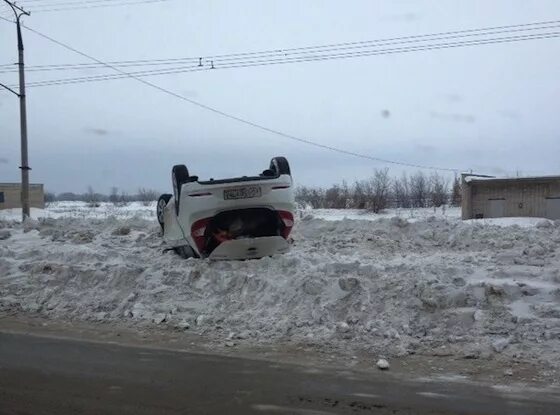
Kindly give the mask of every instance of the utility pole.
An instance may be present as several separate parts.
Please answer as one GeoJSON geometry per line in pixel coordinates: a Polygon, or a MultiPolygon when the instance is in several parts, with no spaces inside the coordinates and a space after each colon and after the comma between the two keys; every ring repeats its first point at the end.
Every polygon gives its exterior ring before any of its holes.
{"type": "Polygon", "coordinates": [[[30,13],[8,0],[4,0],[11,8],[15,15],[17,30],[18,52],[19,84],[19,94],[4,85],[1,85],[18,96],[20,104],[20,121],[21,143],[21,193],[22,215],[22,221],[30,216],[29,189],[29,170],[31,170],[28,164],[27,122],[26,111],[25,77],[24,70],[24,50],[21,30],[20,19],[22,15],[30,16],[30,13]]]}

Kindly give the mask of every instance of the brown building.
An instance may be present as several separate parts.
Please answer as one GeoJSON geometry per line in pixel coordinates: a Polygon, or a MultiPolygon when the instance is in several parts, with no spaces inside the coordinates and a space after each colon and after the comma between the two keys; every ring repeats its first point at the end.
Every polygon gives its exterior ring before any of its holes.
{"type": "MultiPolygon", "coordinates": [[[[0,209],[4,209],[21,208],[21,183],[0,183],[0,209]]],[[[44,208],[44,195],[43,184],[30,184],[29,197],[31,207],[40,208],[44,208]]]]}
{"type": "Polygon", "coordinates": [[[527,177],[523,178],[484,178],[463,174],[462,179],[462,219],[510,217],[540,217],[552,219],[560,219],[560,176],[527,177]]]}

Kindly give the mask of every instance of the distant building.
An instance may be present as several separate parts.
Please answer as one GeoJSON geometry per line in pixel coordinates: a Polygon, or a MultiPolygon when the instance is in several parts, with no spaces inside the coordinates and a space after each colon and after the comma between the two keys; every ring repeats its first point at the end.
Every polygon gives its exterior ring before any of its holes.
{"type": "Polygon", "coordinates": [[[462,219],[510,217],[540,217],[552,219],[560,219],[560,176],[527,177],[521,178],[491,178],[471,176],[464,174],[462,178],[462,219]]]}
{"type": "MultiPolygon", "coordinates": [[[[21,208],[21,183],[0,183],[0,209],[4,209],[21,208]]],[[[43,184],[30,184],[29,194],[30,204],[31,207],[40,208],[44,208],[44,195],[43,184]]]]}

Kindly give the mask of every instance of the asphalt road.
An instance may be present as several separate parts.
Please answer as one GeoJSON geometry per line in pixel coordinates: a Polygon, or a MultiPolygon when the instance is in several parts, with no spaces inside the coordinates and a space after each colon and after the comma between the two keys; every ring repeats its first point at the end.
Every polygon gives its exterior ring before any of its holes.
{"type": "Polygon", "coordinates": [[[539,393],[507,394],[497,392],[494,388],[451,382],[422,382],[400,379],[388,372],[371,373],[344,371],[254,360],[121,345],[8,333],[0,333],[0,415],[51,414],[305,414],[310,415],[348,413],[357,414],[559,414],[557,397],[539,393]]]}

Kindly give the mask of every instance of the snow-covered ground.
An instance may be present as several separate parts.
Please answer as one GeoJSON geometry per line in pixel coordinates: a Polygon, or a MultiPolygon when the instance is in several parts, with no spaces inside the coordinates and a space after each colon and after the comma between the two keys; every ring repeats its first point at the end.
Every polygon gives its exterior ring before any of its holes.
{"type": "Polygon", "coordinates": [[[333,220],[335,221],[344,219],[361,220],[377,220],[383,218],[390,218],[396,216],[405,219],[410,222],[414,222],[420,220],[425,220],[429,217],[434,217],[442,219],[459,219],[461,214],[460,208],[454,208],[444,207],[442,208],[426,208],[404,209],[387,209],[378,214],[374,214],[365,210],[351,209],[312,209],[308,208],[300,210],[302,215],[311,214],[315,217],[327,220],[333,220]]]}
{"type": "MultiPolygon", "coordinates": [[[[98,207],[91,207],[87,203],[79,201],[64,201],[49,203],[45,209],[31,208],[31,217],[35,219],[44,218],[69,218],[67,217],[87,219],[130,218],[135,217],[149,219],[155,219],[156,215],[156,202],[132,202],[125,204],[116,204],[101,202],[98,207]]],[[[21,209],[9,209],[5,210],[0,210],[0,219],[7,220],[21,220],[21,209]]]]}
{"type": "Polygon", "coordinates": [[[33,212],[40,219],[18,224],[19,213],[0,211],[0,312],[37,313],[53,318],[110,321],[116,324],[152,324],[197,332],[220,342],[261,344],[282,342],[348,353],[363,352],[386,357],[423,354],[512,361],[519,360],[560,367],[560,223],[539,219],[508,219],[461,222],[457,209],[389,212],[382,215],[330,210],[302,211],[293,235],[295,241],[290,254],[250,261],[212,262],[205,260],[184,260],[170,252],[164,253],[153,206],[131,205],[121,209],[108,206],[92,209],[80,203],[54,203],[43,212],[33,212]]]}

